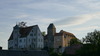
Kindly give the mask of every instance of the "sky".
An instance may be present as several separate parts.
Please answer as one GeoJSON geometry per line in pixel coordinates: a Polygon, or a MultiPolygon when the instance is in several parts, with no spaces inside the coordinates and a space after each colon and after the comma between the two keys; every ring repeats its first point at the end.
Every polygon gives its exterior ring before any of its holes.
{"type": "Polygon", "coordinates": [[[88,32],[91,32],[95,30],[96,28],[96,30],[100,30],[100,0],[0,0],[0,46],[4,47],[2,48],[4,49],[8,49],[8,40],[10,36],[13,29],[13,28],[16,24],[17,23],[22,21],[27,22],[27,26],[38,25],[41,31],[43,31],[47,32],[47,28],[50,23],[54,23],[55,26],[57,30],[55,31],[60,32],[58,31],[62,30],[72,33],[79,39],[81,39],[86,36],[88,32]]]}

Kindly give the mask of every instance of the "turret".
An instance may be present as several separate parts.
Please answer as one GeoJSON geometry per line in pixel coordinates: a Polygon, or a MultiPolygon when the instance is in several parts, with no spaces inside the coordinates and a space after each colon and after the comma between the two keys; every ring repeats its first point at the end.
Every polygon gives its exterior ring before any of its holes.
{"type": "Polygon", "coordinates": [[[52,23],[48,26],[47,30],[48,29],[47,31],[48,35],[54,35],[56,33],[56,29],[53,23],[52,23]]]}

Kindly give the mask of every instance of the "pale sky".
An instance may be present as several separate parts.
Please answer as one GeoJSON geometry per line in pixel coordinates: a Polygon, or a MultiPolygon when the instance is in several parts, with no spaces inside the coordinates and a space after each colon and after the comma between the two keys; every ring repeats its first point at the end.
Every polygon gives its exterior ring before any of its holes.
{"type": "Polygon", "coordinates": [[[80,38],[85,37],[88,32],[91,32],[95,30],[95,29],[100,30],[100,0],[0,0],[0,46],[4,47],[3,48],[3,49],[7,49],[8,47],[8,38],[9,38],[11,33],[13,29],[13,26],[16,25],[16,22],[20,22],[22,21],[27,22],[28,27],[29,26],[38,24],[39,27],[41,31],[47,31],[47,28],[50,23],[54,23],[55,27],[56,25],[57,32],[58,32],[63,29],[64,30],[68,32],[70,32],[74,34],[77,38],[82,39],[80,38]]]}

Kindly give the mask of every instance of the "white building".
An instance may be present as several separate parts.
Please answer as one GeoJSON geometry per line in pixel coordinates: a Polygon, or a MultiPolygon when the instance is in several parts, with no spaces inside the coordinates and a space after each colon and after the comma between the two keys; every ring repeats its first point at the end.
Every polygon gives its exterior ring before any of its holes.
{"type": "Polygon", "coordinates": [[[11,50],[39,50],[43,48],[44,46],[44,42],[43,44],[44,40],[43,37],[39,28],[38,25],[31,26],[27,27],[23,27],[19,25],[15,25],[17,26],[14,26],[12,33],[9,39],[8,40],[8,49],[11,50]]]}

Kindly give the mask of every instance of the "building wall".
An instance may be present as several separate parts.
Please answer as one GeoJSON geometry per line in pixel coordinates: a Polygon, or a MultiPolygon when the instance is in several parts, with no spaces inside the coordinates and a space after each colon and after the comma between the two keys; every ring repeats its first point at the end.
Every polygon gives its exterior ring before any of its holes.
{"type": "Polygon", "coordinates": [[[16,51],[18,48],[18,38],[20,37],[19,30],[20,29],[15,29],[14,27],[13,34],[13,38],[14,36],[13,41],[13,47],[16,51]]]}
{"type": "Polygon", "coordinates": [[[37,28],[37,48],[41,49],[42,48],[44,47],[44,41],[43,37],[39,28],[37,28]]]}
{"type": "Polygon", "coordinates": [[[62,47],[66,47],[70,45],[70,40],[74,37],[66,36],[62,35],[64,36],[55,36],[54,39],[54,48],[59,48],[61,46],[62,47]]]}
{"type": "Polygon", "coordinates": [[[11,50],[25,50],[25,49],[29,50],[40,49],[44,48],[44,40],[40,30],[38,26],[37,27],[33,27],[33,28],[28,35],[29,36],[23,37],[19,37],[21,36],[18,31],[20,31],[15,29],[13,31],[13,40],[9,40],[8,43],[8,49],[11,50]]]}
{"type": "Polygon", "coordinates": [[[9,40],[11,41],[8,41],[8,49],[13,49],[14,45],[13,47],[14,44],[14,41],[13,40],[9,40]]]}
{"type": "Polygon", "coordinates": [[[56,48],[63,47],[62,36],[55,36],[54,39],[54,48],[56,48]]]}
{"type": "Polygon", "coordinates": [[[21,50],[21,49],[24,50],[26,49],[26,37],[22,37],[24,38],[18,38],[18,49],[21,50]]]}

